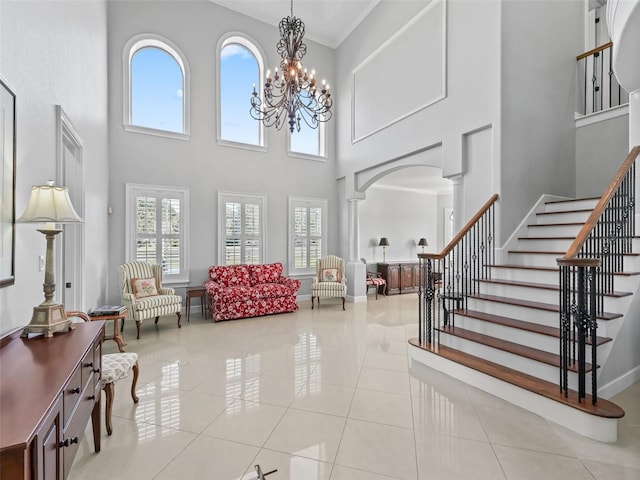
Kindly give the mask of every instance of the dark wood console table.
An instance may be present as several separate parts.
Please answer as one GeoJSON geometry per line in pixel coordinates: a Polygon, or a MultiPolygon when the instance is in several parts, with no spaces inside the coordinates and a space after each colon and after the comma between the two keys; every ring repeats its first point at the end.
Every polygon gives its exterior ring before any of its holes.
{"type": "Polygon", "coordinates": [[[386,281],[387,285],[387,295],[401,294],[408,293],[417,292],[419,288],[420,269],[418,261],[408,261],[402,262],[377,263],[377,270],[386,281]]]}
{"type": "Polygon", "coordinates": [[[104,333],[104,320],[76,325],[75,329],[67,333],[56,334],[51,338],[40,337],[24,339],[19,337],[20,331],[2,339],[0,350],[0,471],[3,478],[15,480],[21,479],[38,480],[63,479],[67,477],[84,431],[90,416],[92,422],[95,451],[99,453],[101,429],[100,414],[101,392],[100,388],[101,346],[104,333]]]}

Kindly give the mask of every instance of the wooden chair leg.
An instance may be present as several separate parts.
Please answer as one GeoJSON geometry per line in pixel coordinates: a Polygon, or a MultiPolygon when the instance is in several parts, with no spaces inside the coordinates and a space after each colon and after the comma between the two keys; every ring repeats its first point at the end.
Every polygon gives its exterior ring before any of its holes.
{"type": "Polygon", "coordinates": [[[345,297],[342,297],[342,307],[344,311],[345,309],[345,297]]]}
{"type": "Polygon", "coordinates": [[[112,426],[111,419],[113,403],[114,393],[114,382],[105,385],[104,388],[106,399],[105,411],[105,415],[106,427],[108,435],[112,435],[112,426]]]}
{"type": "Polygon", "coordinates": [[[159,320],[159,316],[156,316],[155,319],[155,324],[157,324],[159,320]]]}
{"type": "Polygon", "coordinates": [[[141,321],[136,320],[137,335],[137,339],[141,338],[140,337],[140,333],[141,321]]]}
{"type": "Polygon", "coordinates": [[[312,294],[312,311],[314,308],[314,300],[315,298],[312,294]]]}
{"type": "Polygon", "coordinates": [[[131,389],[131,395],[134,402],[134,403],[138,403],[139,399],[136,394],[135,392],[139,374],[139,366],[137,361],[133,366],[132,368],[133,372],[133,377],[131,389]]]}
{"type": "Polygon", "coordinates": [[[178,328],[181,328],[181,312],[179,311],[176,312],[178,318],[177,322],[178,324],[178,328]]]}

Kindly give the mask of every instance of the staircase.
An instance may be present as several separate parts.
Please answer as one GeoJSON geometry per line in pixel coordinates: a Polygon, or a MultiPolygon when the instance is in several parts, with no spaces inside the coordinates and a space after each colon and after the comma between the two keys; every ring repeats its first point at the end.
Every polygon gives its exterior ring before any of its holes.
{"type": "MultiPolygon", "coordinates": [[[[556,260],[564,255],[584,225],[599,198],[542,202],[529,216],[518,237],[504,254],[504,262],[490,264],[490,273],[477,280],[467,289],[466,306],[447,303],[442,284],[437,286],[429,317],[433,327],[433,341],[410,339],[412,358],[507,400],[584,435],[606,442],[617,441],[617,419],[624,415],[624,411],[614,404],[599,397],[594,406],[589,395],[580,400],[576,391],[578,387],[577,364],[568,364],[568,391],[566,395],[560,390],[559,268],[556,260]],[[444,310],[454,314],[440,319],[441,303],[445,303],[444,310]]],[[[587,386],[595,369],[605,364],[640,281],[635,270],[614,274],[615,290],[604,297],[604,311],[597,315],[598,325],[596,340],[598,365],[586,364],[587,386]]],[[[634,266],[637,252],[627,255],[631,261],[624,264],[634,266]]]]}

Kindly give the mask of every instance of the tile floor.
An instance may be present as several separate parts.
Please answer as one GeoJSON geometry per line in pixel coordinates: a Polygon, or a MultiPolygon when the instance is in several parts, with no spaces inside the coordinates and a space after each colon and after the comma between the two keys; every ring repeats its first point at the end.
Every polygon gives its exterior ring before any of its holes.
{"type": "MultiPolygon", "coordinates": [[[[300,302],[299,312],[215,324],[194,313],[179,331],[174,318],[162,318],[157,327],[150,320],[143,324],[141,340],[135,340],[135,325],[125,326],[126,350],[138,352],[141,372],[138,387],[139,405],[132,404],[128,378],[116,385],[112,437],[103,428],[102,451],[95,455],[90,434],[83,437],[71,474],[71,480],[134,479],[178,479],[247,480],[255,478],[255,463],[267,471],[278,468],[267,480],[360,480],[421,479],[595,480],[640,479],[640,382],[613,398],[628,413],[619,423],[619,442],[604,445],[579,436],[530,413],[419,364],[413,366],[407,356],[407,338],[417,336],[417,296],[402,295],[348,305],[344,312],[338,301],[324,300],[319,309],[310,310],[310,302],[300,302]]],[[[115,342],[105,341],[104,353],[116,352],[115,342]]]]}

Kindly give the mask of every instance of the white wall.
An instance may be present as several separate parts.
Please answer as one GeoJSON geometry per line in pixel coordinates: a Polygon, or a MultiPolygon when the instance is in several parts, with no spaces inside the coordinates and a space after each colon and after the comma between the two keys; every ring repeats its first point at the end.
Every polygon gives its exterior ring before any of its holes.
{"type": "MultiPolygon", "coordinates": [[[[106,29],[106,6],[104,1],[25,1],[1,0],[0,5],[0,75],[15,89],[17,106],[16,217],[20,216],[26,207],[31,186],[56,178],[56,125],[55,104],[61,104],[84,143],[84,176],[86,192],[85,216],[86,262],[85,308],[105,301],[108,252],[106,202],[108,183],[106,29]]],[[[0,289],[0,335],[30,322],[32,308],[44,300],[42,288],[44,273],[38,270],[38,256],[45,254],[46,244],[44,236],[36,231],[37,225],[19,223],[16,227],[15,245],[16,279],[14,285],[0,289]]],[[[55,242],[62,241],[59,234],[55,242]]]]}
{"type": "Polygon", "coordinates": [[[359,202],[360,222],[360,256],[366,259],[367,263],[383,262],[382,247],[377,246],[381,237],[387,237],[390,244],[386,249],[386,261],[416,260],[421,248],[416,245],[421,236],[427,238],[429,246],[425,248],[425,252],[432,252],[439,251],[437,247],[438,230],[438,195],[413,191],[384,188],[373,186],[366,191],[366,200],[359,202]]]}
{"type": "Polygon", "coordinates": [[[628,154],[629,132],[629,114],[623,115],[582,126],[576,128],[575,136],[576,148],[576,196],[583,197],[601,196],[612,180],[615,174],[628,154]]]}
{"type": "MultiPolygon", "coordinates": [[[[338,251],[339,227],[337,217],[339,199],[336,183],[334,121],[327,123],[329,154],[326,162],[287,157],[287,130],[267,129],[268,152],[260,152],[217,145],[216,137],[216,46],[221,36],[228,32],[244,32],[256,41],[266,54],[266,68],[272,69],[279,63],[275,45],[279,37],[277,27],[260,22],[204,0],[187,2],[177,1],[154,2],[153,8],[149,8],[149,2],[119,1],[109,3],[110,145],[112,164],[110,175],[109,201],[114,213],[109,217],[111,258],[109,264],[111,301],[119,301],[118,265],[125,261],[125,184],[129,182],[190,187],[190,283],[201,284],[206,278],[208,266],[218,263],[217,195],[219,190],[267,195],[267,262],[280,261],[287,266],[287,196],[327,198],[329,203],[329,251],[338,251]],[[188,141],[176,140],[127,132],[123,128],[123,75],[122,57],[124,45],[132,36],[148,32],[161,35],[175,44],[186,57],[191,71],[191,137],[188,141]]],[[[305,66],[312,67],[335,88],[334,51],[306,39],[307,53],[304,59],[305,66]]],[[[309,282],[304,281],[300,294],[310,293],[309,282]]],[[[247,91],[247,113],[251,93],[247,91]]]]}

